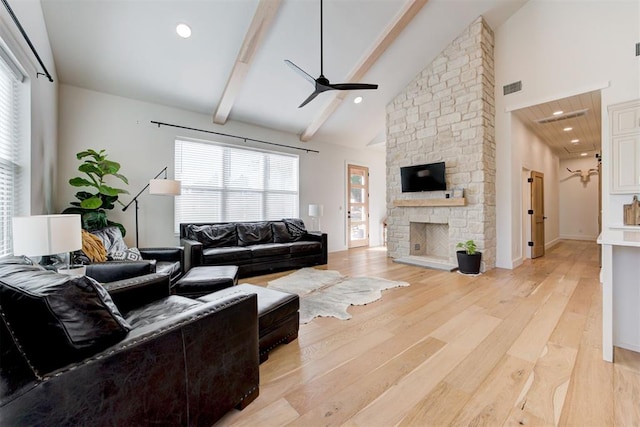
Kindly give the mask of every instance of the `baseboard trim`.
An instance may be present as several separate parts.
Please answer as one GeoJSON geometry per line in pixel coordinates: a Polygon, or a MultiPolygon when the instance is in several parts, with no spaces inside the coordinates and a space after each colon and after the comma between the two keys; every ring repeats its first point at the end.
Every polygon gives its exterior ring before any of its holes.
{"type": "Polygon", "coordinates": [[[575,235],[562,235],[561,234],[560,239],[565,240],[569,240],[590,241],[595,241],[597,240],[597,236],[593,236],[575,235]]]}
{"type": "Polygon", "coordinates": [[[559,243],[561,239],[560,238],[556,238],[550,242],[545,244],[545,250],[547,250],[551,248],[559,243]]]}
{"type": "Polygon", "coordinates": [[[638,344],[634,344],[623,342],[614,342],[614,346],[636,352],[640,352],[640,345],[638,344]]]}

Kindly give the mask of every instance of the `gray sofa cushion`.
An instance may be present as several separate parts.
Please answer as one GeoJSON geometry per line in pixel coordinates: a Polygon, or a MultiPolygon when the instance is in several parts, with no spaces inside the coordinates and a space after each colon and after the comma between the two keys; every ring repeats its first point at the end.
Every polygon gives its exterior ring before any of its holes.
{"type": "Polygon", "coordinates": [[[123,339],[131,328],[122,317],[106,290],[96,281],[86,276],[72,277],[26,265],[7,265],[0,263],[0,312],[14,339],[24,351],[25,355],[40,376],[71,363],[79,361],[108,347],[123,339]]]}
{"type": "Polygon", "coordinates": [[[195,240],[201,242],[204,248],[213,248],[231,246],[238,246],[238,235],[235,224],[221,224],[219,225],[189,225],[187,235],[189,239],[195,240]]]}
{"type": "Polygon", "coordinates": [[[273,241],[273,234],[270,222],[258,222],[254,223],[237,223],[238,239],[239,246],[247,246],[259,244],[270,243],[273,241]]]}

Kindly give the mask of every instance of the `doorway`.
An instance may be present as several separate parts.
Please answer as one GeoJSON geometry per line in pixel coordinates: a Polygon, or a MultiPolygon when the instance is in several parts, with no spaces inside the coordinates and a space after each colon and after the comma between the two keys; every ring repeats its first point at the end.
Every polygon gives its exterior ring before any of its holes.
{"type": "Polygon", "coordinates": [[[362,166],[348,164],[347,171],[348,206],[347,213],[348,248],[360,247],[369,245],[369,168],[362,166]]]}

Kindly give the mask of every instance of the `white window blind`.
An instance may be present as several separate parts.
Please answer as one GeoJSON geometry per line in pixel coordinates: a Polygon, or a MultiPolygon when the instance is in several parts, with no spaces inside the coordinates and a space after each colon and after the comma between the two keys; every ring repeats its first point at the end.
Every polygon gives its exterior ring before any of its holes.
{"type": "Polygon", "coordinates": [[[176,198],[175,209],[175,228],[178,233],[180,223],[198,222],[255,221],[298,217],[299,201],[299,157],[294,155],[239,148],[211,142],[199,142],[177,139],[175,143],[175,177],[182,182],[182,194],[176,198]]]}
{"type": "Polygon", "coordinates": [[[12,253],[11,223],[12,217],[18,214],[19,199],[20,169],[18,162],[19,156],[19,133],[20,125],[19,90],[19,82],[18,78],[23,76],[16,73],[14,64],[9,64],[5,55],[0,55],[0,256],[4,256],[12,253]]]}

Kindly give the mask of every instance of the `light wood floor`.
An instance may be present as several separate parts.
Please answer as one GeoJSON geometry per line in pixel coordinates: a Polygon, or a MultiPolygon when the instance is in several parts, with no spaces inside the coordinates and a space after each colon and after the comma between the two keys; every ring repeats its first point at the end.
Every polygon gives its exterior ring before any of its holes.
{"type": "MultiPolygon", "coordinates": [[[[530,425],[604,426],[640,426],[640,354],[616,348],[616,364],[603,362],[601,347],[601,289],[598,280],[598,246],[593,242],[563,241],[548,251],[545,257],[531,261],[514,270],[495,269],[476,278],[393,263],[382,248],[360,249],[330,254],[328,267],[350,276],[366,275],[410,282],[411,286],[384,291],[382,299],[369,305],[349,308],[352,320],[342,321],[330,318],[317,318],[300,328],[299,340],[272,350],[269,360],[260,366],[260,396],[243,411],[232,411],[217,424],[225,426],[318,426],[341,425],[357,426],[530,425]]],[[[263,285],[284,273],[248,279],[243,282],[263,285]]]]}

